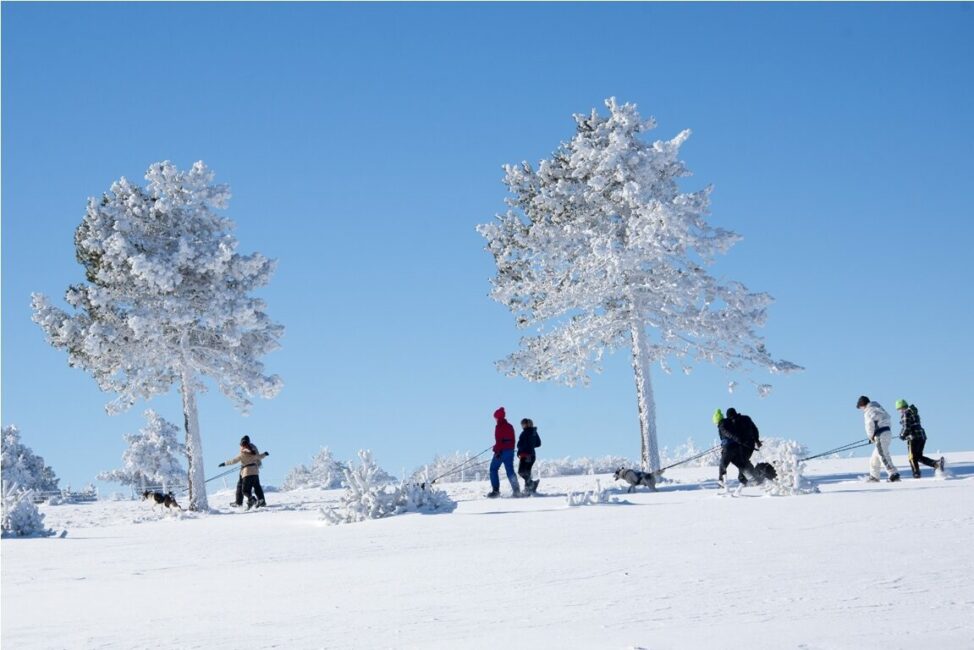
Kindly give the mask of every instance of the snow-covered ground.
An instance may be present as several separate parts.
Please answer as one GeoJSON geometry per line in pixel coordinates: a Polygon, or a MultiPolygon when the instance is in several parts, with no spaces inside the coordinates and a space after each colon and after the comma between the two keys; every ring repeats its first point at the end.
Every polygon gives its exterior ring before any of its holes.
{"type": "MultiPolygon", "coordinates": [[[[897,484],[860,482],[868,463],[864,458],[810,461],[807,471],[822,493],[773,498],[752,487],[735,497],[717,495],[713,468],[673,469],[659,491],[628,494],[609,475],[542,479],[539,498],[485,500],[486,484],[448,484],[443,487],[461,503],[451,514],[414,514],[341,526],[324,525],[317,508],[338,498],[340,491],[268,492],[269,510],[240,513],[224,506],[233,496],[227,492],[210,495],[220,514],[173,516],[142,502],[101,502],[79,505],[42,506],[48,527],[70,531],[66,538],[2,540],[2,644],[9,649],[46,648],[634,648],[901,649],[974,647],[974,452],[947,453],[947,478],[905,479],[897,484]],[[597,481],[613,490],[614,503],[569,508],[565,492],[594,489],[597,481]]],[[[896,456],[897,465],[909,476],[906,459],[896,456]]]]}

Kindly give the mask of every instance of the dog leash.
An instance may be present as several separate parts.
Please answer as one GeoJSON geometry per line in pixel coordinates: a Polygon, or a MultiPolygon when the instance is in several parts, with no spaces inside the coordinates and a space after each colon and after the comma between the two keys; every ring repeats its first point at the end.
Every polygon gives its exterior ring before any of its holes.
{"type": "Polygon", "coordinates": [[[432,485],[437,481],[442,478],[457,472],[469,465],[478,458],[493,448],[490,446],[478,453],[478,454],[466,460],[453,468],[429,481],[422,484],[425,489],[426,484],[432,485]]]}
{"type": "Polygon", "coordinates": [[[856,441],[848,443],[839,447],[814,455],[799,459],[800,462],[802,462],[813,459],[832,454],[839,453],[846,451],[850,451],[855,449],[873,444],[872,442],[868,441],[856,440],[856,441]]]}
{"type": "MultiPolygon", "coordinates": [[[[204,485],[212,481],[217,479],[228,475],[235,472],[241,471],[246,468],[257,465],[257,463],[249,463],[246,465],[244,465],[238,468],[234,467],[221,473],[214,476],[208,479],[204,480],[204,485]]],[[[189,491],[189,486],[187,485],[186,487],[180,490],[177,494],[182,494],[189,491]]]]}
{"type": "Polygon", "coordinates": [[[707,455],[720,448],[721,445],[715,445],[715,446],[705,451],[680,461],[659,469],[656,472],[661,473],[666,470],[686,463],[696,459],[707,455]]]}

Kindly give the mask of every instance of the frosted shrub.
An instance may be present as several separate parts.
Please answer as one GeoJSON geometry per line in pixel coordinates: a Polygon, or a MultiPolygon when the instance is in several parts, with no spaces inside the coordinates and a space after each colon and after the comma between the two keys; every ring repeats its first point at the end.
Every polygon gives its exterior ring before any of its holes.
{"type": "Polygon", "coordinates": [[[819,489],[815,484],[803,476],[804,464],[800,459],[807,455],[807,448],[796,441],[779,439],[769,439],[763,442],[761,449],[756,454],[757,458],[752,458],[752,462],[768,462],[773,465],[777,473],[777,478],[765,484],[765,488],[768,493],[775,496],[784,496],[802,494],[818,493],[819,489]]]}
{"type": "Polygon", "coordinates": [[[9,425],[2,428],[2,439],[0,443],[2,450],[2,459],[0,459],[0,470],[4,480],[12,485],[16,484],[21,490],[32,490],[40,492],[52,492],[58,490],[58,480],[52,468],[46,465],[43,458],[37,455],[28,447],[21,442],[19,429],[15,426],[9,425]]]}
{"type": "Polygon", "coordinates": [[[0,534],[4,537],[44,537],[53,535],[55,531],[45,528],[43,523],[44,515],[40,513],[33,500],[33,492],[10,483],[4,482],[2,493],[2,522],[0,534]]]}
{"type": "Polygon", "coordinates": [[[352,523],[372,519],[378,519],[408,512],[451,512],[457,505],[445,493],[428,485],[422,487],[418,485],[403,483],[396,487],[389,486],[389,475],[376,464],[370,451],[359,451],[360,464],[356,467],[344,470],[345,492],[337,506],[320,510],[322,519],[332,524],[352,523]]]}
{"type": "Polygon", "coordinates": [[[567,494],[567,506],[574,507],[586,505],[594,505],[611,503],[617,500],[613,497],[611,497],[608,491],[602,487],[600,481],[596,479],[596,486],[591,492],[574,492],[569,490],[567,494]]]}
{"type": "Polygon", "coordinates": [[[451,512],[457,507],[457,503],[450,498],[445,491],[436,489],[428,483],[419,484],[413,483],[404,483],[399,486],[397,501],[399,510],[396,514],[403,512],[422,512],[431,513],[440,512],[444,513],[451,512]]]}
{"type": "Polygon", "coordinates": [[[309,488],[331,489],[340,488],[343,484],[344,473],[347,468],[345,464],[337,461],[333,458],[332,453],[327,447],[323,447],[313,458],[310,467],[300,465],[292,469],[285,478],[282,489],[286,491],[309,488]]]}

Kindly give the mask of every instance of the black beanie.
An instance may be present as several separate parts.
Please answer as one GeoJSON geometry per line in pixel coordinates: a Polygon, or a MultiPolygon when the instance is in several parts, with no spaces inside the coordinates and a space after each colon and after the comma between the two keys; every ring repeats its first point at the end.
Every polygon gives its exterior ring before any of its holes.
{"type": "Polygon", "coordinates": [[[727,409],[726,414],[728,418],[735,417],[737,414],[737,410],[732,407],[731,407],[727,409]]]}
{"type": "Polygon", "coordinates": [[[250,439],[248,435],[246,435],[241,438],[240,443],[241,446],[250,444],[250,439]]]}
{"type": "Polygon", "coordinates": [[[858,398],[857,404],[857,408],[860,408],[868,405],[871,401],[868,397],[863,395],[858,398]]]}

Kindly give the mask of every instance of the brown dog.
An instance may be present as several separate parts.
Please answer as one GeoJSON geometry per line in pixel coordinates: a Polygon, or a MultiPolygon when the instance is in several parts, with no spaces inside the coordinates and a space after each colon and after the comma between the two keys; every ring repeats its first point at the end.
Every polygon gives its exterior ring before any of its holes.
{"type": "Polygon", "coordinates": [[[165,494],[164,493],[145,490],[142,495],[143,500],[153,499],[155,505],[159,504],[163,505],[167,508],[175,508],[182,510],[181,506],[177,502],[171,491],[165,494]]]}

